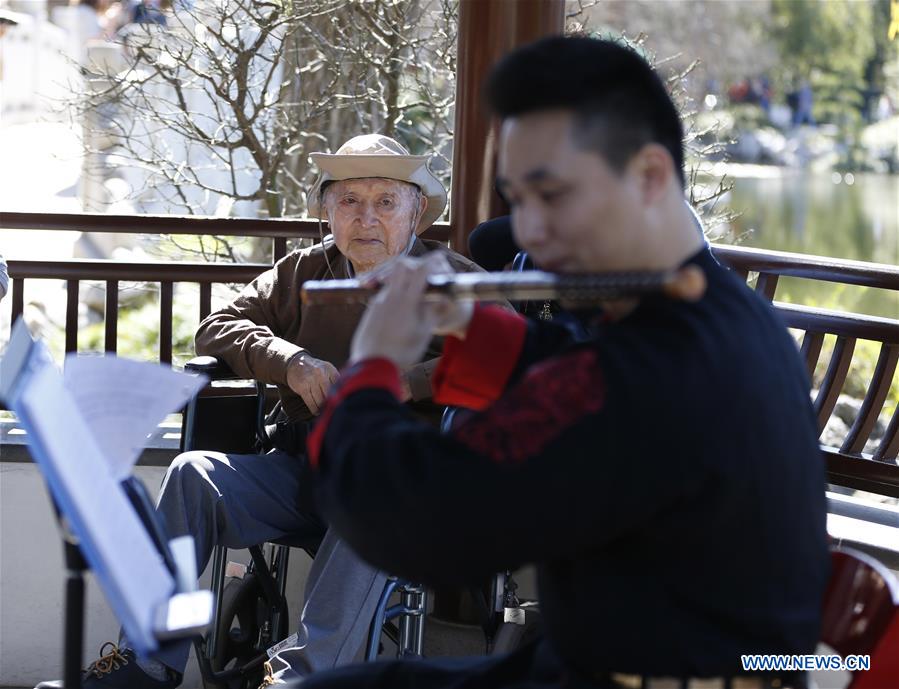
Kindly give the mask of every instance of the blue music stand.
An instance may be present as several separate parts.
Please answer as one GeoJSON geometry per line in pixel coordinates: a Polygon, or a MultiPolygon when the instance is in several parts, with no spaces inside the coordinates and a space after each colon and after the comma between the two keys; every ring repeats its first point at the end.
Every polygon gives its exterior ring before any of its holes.
{"type": "Polygon", "coordinates": [[[213,598],[209,591],[187,591],[152,507],[144,488],[134,477],[121,481],[114,478],[99,446],[42,342],[34,341],[21,317],[12,330],[10,341],[0,363],[0,397],[17,416],[28,437],[31,454],[45,478],[60,522],[66,561],[65,612],[64,687],[73,689],[81,687],[84,603],[84,571],[91,568],[136,653],[144,656],[156,651],[162,641],[201,634],[212,619],[213,598]]]}

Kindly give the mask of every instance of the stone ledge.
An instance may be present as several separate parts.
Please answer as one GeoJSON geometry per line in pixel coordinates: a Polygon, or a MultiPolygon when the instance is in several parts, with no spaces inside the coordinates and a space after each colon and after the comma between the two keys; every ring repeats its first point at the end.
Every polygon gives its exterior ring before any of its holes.
{"type": "MultiPolygon", "coordinates": [[[[164,423],[157,427],[157,431],[148,439],[147,445],[138,460],[137,465],[144,466],[167,467],[179,452],[180,436],[180,425],[174,425],[170,423],[164,423]]],[[[0,463],[29,463],[33,461],[27,443],[27,434],[14,419],[1,419],[0,424],[0,463]]]]}
{"type": "MultiPolygon", "coordinates": [[[[161,467],[168,467],[172,461],[179,453],[178,449],[148,447],[143,451],[136,464],[138,466],[161,467]]],[[[34,461],[26,444],[13,444],[3,443],[0,447],[0,464],[7,463],[30,463],[34,461]]]]}

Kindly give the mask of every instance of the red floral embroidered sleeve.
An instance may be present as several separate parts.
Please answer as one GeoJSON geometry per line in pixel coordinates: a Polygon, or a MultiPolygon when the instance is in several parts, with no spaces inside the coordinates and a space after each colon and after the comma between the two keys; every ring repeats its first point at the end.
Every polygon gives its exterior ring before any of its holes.
{"type": "MultiPolygon", "coordinates": [[[[570,547],[587,547],[615,532],[620,520],[607,520],[611,527],[602,527],[613,500],[602,500],[600,514],[594,515],[600,476],[608,472],[612,486],[616,480],[603,454],[621,455],[609,421],[603,417],[608,398],[606,376],[597,353],[590,348],[579,348],[530,367],[489,408],[462,421],[451,433],[441,433],[384,394],[385,381],[373,376],[365,388],[356,382],[371,374],[359,370],[334,396],[341,404],[329,406],[309,442],[310,456],[316,464],[316,500],[329,524],[364,558],[377,566],[431,583],[453,585],[476,581],[489,572],[514,569],[526,561],[552,559],[570,547]],[[510,509],[505,496],[561,496],[560,477],[576,476],[583,478],[564,490],[565,509],[515,511],[516,528],[510,537],[507,527],[510,509]],[[597,448],[597,437],[607,439],[597,448]],[[571,529],[571,522],[584,528],[571,529]]],[[[637,466],[631,461],[612,462],[611,469],[637,466]]]]}
{"type": "Polygon", "coordinates": [[[498,462],[522,462],[534,455],[541,453],[550,442],[581,420],[584,416],[601,411],[605,397],[605,380],[595,352],[590,349],[581,349],[535,366],[495,404],[483,413],[474,416],[453,430],[452,436],[471,449],[498,462]]]}

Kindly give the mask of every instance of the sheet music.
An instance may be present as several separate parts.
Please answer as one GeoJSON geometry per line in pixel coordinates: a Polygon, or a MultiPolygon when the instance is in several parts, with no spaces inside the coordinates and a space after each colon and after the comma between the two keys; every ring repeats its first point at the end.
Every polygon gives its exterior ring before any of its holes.
{"type": "Polygon", "coordinates": [[[75,402],[86,425],[92,432],[114,478],[121,480],[128,476],[146,443],[148,436],[154,432],[165,415],[182,407],[205,384],[206,378],[173,370],[167,366],[119,358],[114,355],[92,356],[80,356],[71,354],[66,357],[64,372],[65,385],[75,402]]]}
{"type": "Polygon", "coordinates": [[[56,500],[78,534],[83,535],[82,552],[97,576],[130,640],[141,651],[153,650],[158,644],[152,633],[154,611],[175,591],[175,582],[127,498],[117,477],[112,474],[91,430],[79,413],[77,405],[54,366],[46,365],[35,371],[22,392],[18,405],[29,427],[30,440],[56,500]]]}

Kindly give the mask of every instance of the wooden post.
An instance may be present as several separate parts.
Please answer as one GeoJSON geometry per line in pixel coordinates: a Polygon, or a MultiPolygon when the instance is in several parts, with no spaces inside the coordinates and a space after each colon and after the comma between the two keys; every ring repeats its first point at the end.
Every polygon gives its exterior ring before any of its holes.
{"type": "Polygon", "coordinates": [[[487,219],[507,213],[507,209],[493,190],[496,160],[498,125],[489,114],[481,97],[483,82],[490,69],[501,57],[515,48],[544,36],[561,34],[564,30],[565,0],[461,0],[459,17],[452,187],[450,220],[451,226],[450,245],[454,250],[467,255],[467,237],[477,224],[487,219]]]}

